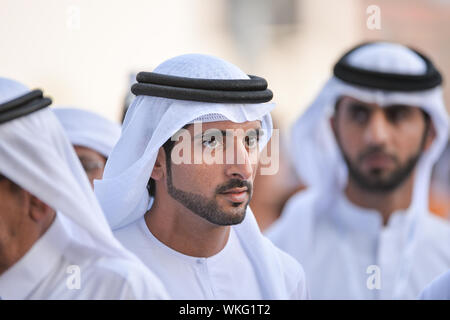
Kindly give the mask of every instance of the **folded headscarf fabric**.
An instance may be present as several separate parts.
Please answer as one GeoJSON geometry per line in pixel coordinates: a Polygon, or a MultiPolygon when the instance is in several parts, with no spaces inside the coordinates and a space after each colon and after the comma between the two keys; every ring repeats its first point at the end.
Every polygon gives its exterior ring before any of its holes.
{"type": "Polygon", "coordinates": [[[94,150],[101,154],[106,158],[108,157],[119,138],[121,133],[121,129],[120,125],[109,120],[95,113],[86,110],[68,107],[63,107],[59,108],[53,108],[52,110],[55,114],[62,125],[72,145],[77,145],[89,148],[94,150]]]}

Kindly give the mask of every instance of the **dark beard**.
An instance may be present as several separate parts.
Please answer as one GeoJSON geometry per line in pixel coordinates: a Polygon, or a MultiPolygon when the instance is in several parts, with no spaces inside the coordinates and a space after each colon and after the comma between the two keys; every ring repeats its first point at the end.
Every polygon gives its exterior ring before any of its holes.
{"type": "MultiPolygon", "coordinates": [[[[241,223],[245,217],[246,210],[251,198],[251,195],[248,201],[244,206],[241,212],[237,214],[230,214],[220,210],[216,200],[207,198],[201,195],[181,190],[173,186],[170,163],[169,161],[167,168],[167,183],[168,193],[172,198],[176,200],[189,210],[213,224],[223,226],[233,225],[241,223]]],[[[227,183],[216,188],[215,195],[219,194],[232,188],[241,187],[247,187],[250,195],[252,194],[252,185],[248,181],[236,179],[232,179],[227,183]]],[[[241,204],[234,204],[231,206],[236,207],[241,204]]]]}
{"type": "Polygon", "coordinates": [[[390,192],[398,188],[412,173],[420,157],[422,150],[419,151],[419,152],[408,159],[405,165],[399,167],[390,174],[390,176],[385,179],[379,178],[376,177],[380,174],[379,170],[373,170],[368,176],[360,171],[348,158],[342,151],[342,153],[348,169],[349,174],[349,178],[353,180],[360,188],[373,193],[385,193],[390,192]]]}
{"type": "MultiPolygon", "coordinates": [[[[389,177],[385,178],[377,177],[382,173],[378,170],[372,170],[369,174],[369,176],[361,172],[355,163],[351,161],[344,151],[339,141],[338,142],[343,157],[347,166],[349,174],[349,179],[352,179],[360,188],[372,193],[387,193],[396,189],[404,183],[407,178],[411,175],[424,150],[428,132],[427,127],[423,135],[421,143],[417,152],[409,158],[403,166],[399,165],[397,169],[392,172],[389,177]]],[[[372,153],[383,152],[382,148],[374,146],[365,151],[359,158],[359,162],[363,157],[372,153]]],[[[397,159],[394,160],[398,163],[397,159]]]]}

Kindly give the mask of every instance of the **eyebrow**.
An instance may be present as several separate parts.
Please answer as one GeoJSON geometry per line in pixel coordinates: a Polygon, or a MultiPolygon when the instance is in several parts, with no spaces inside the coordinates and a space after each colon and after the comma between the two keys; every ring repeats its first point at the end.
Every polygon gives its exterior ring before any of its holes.
{"type": "Polygon", "coordinates": [[[205,131],[193,137],[195,138],[193,139],[202,138],[206,135],[207,136],[215,135],[219,132],[223,135],[221,136],[226,136],[226,130],[211,129],[209,129],[205,131]],[[207,133],[205,132],[209,130],[212,130],[209,132],[207,133]],[[215,131],[213,132],[212,132],[213,130],[215,131]]]}
{"type": "Polygon", "coordinates": [[[389,105],[384,108],[387,109],[400,109],[411,110],[415,107],[403,104],[391,104],[393,105],[389,105]]]}
{"type": "MultiPolygon", "coordinates": [[[[220,130],[216,129],[214,133],[213,132],[206,134],[206,137],[207,136],[211,136],[216,134],[219,132],[223,135],[221,136],[226,136],[226,130],[220,130]]],[[[257,136],[259,137],[261,133],[261,128],[257,128],[255,129],[249,129],[245,132],[251,131],[255,131],[257,136]]],[[[203,132],[194,136],[194,139],[203,138],[205,135],[205,134],[206,130],[205,132],[203,132]]],[[[207,129],[210,130],[215,130],[213,129],[207,129]]],[[[230,130],[229,128],[228,130],[230,130]]],[[[233,130],[232,128],[231,130],[233,130]]]]}
{"type": "Polygon", "coordinates": [[[355,101],[356,102],[351,102],[347,105],[351,108],[360,107],[358,108],[372,109],[376,107],[370,105],[363,102],[359,102],[355,101]]]}
{"type": "Polygon", "coordinates": [[[258,128],[254,129],[249,129],[248,131],[252,130],[256,132],[256,134],[258,137],[259,138],[261,134],[261,128],[258,128]]]}

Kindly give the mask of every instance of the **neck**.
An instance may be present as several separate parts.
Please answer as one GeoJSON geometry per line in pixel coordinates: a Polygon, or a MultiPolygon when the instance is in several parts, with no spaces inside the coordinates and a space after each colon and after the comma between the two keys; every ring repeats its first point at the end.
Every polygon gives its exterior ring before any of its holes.
{"type": "Polygon", "coordinates": [[[161,242],[167,246],[183,254],[196,257],[209,257],[214,255],[221,251],[225,246],[228,240],[230,230],[230,226],[221,226],[215,225],[200,217],[171,198],[166,194],[166,199],[162,199],[156,195],[152,208],[145,214],[146,225],[154,236],[161,242]]]}
{"type": "Polygon", "coordinates": [[[0,276],[10,268],[24,256],[32,247],[39,239],[42,235],[47,229],[41,231],[36,229],[35,225],[32,225],[29,223],[24,222],[21,226],[20,232],[6,233],[4,238],[7,238],[0,241],[0,276]]]}
{"type": "Polygon", "coordinates": [[[383,225],[386,225],[392,213],[398,210],[406,210],[410,205],[412,198],[414,175],[413,173],[402,184],[392,191],[384,192],[375,192],[366,190],[359,187],[354,180],[350,178],[345,190],[345,193],[348,199],[353,203],[361,207],[375,209],[381,214],[383,221],[383,225]]]}
{"type": "Polygon", "coordinates": [[[33,243],[28,241],[20,241],[20,238],[15,241],[7,242],[4,246],[0,246],[0,276],[16,263],[19,259],[25,255],[27,251],[31,248],[33,243]]]}

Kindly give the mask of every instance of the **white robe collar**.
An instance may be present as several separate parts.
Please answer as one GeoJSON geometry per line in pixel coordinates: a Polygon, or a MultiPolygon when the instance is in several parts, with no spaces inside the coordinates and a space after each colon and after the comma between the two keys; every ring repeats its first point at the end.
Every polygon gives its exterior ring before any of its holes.
{"type": "Polygon", "coordinates": [[[337,197],[336,202],[336,213],[333,212],[335,222],[346,227],[350,230],[358,232],[364,232],[368,234],[378,235],[383,231],[403,228],[407,228],[410,224],[413,216],[410,209],[400,210],[394,211],[391,215],[386,226],[383,226],[382,215],[375,209],[361,207],[351,202],[342,191],[337,197]]]}
{"type": "Polygon", "coordinates": [[[233,238],[233,234],[234,232],[233,227],[230,228],[230,232],[228,237],[227,242],[222,250],[212,256],[208,257],[200,257],[190,256],[179,252],[169,247],[154,236],[147,226],[144,218],[137,222],[139,223],[139,226],[151,241],[159,248],[169,255],[174,256],[183,261],[189,264],[197,264],[199,259],[204,260],[212,261],[216,261],[222,259],[226,257],[232,258],[231,242],[233,238]]]}

